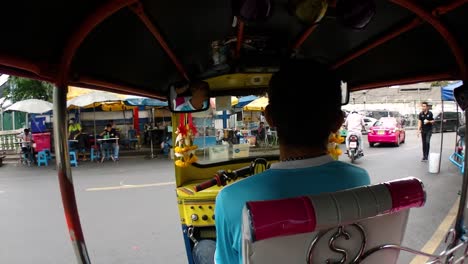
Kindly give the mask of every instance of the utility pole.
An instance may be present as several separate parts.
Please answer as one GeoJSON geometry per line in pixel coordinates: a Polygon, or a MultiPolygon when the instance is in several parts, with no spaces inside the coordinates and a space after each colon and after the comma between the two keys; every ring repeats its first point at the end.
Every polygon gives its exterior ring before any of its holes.
{"type": "Polygon", "coordinates": [[[364,111],[366,111],[366,106],[367,96],[367,92],[362,93],[364,94],[364,111]]]}
{"type": "Polygon", "coordinates": [[[417,114],[417,104],[415,99],[414,102],[414,113],[417,117],[418,112],[417,114]]]}
{"type": "Polygon", "coordinates": [[[419,85],[417,89],[418,93],[418,98],[420,104],[421,101],[420,90],[419,85]]]}

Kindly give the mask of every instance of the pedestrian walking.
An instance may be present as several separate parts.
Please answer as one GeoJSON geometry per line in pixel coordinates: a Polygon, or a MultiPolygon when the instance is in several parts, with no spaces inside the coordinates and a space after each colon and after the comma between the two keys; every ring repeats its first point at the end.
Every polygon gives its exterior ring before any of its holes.
{"type": "Polygon", "coordinates": [[[418,118],[418,136],[421,135],[422,141],[422,145],[423,157],[421,161],[427,161],[428,159],[429,152],[430,148],[430,142],[432,134],[432,127],[435,121],[434,120],[433,113],[429,110],[429,106],[427,102],[423,102],[422,101],[421,106],[422,111],[419,113],[418,118]]]}

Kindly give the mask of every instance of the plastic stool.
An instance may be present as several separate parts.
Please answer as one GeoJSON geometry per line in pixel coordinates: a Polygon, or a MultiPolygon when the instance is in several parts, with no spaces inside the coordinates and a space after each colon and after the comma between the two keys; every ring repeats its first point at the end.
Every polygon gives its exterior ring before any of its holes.
{"type": "Polygon", "coordinates": [[[47,155],[45,150],[41,150],[43,151],[39,151],[37,155],[37,165],[40,166],[43,164],[43,165],[48,166],[48,160],[47,155]]]}
{"type": "Polygon", "coordinates": [[[100,156],[100,150],[96,147],[92,146],[90,152],[90,159],[91,161],[98,160],[99,160],[100,156]]]}
{"type": "Polygon", "coordinates": [[[77,159],[76,152],[72,151],[69,152],[70,157],[70,161],[71,165],[77,167],[78,165],[77,159]]]}
{"type": "Polygon", "coordinates": [[[44,151],[46,155],[47,159],[47,160],[51,160],[52,159],[50,150],[48,149],[44,149],[41,151],[44,151]]]}

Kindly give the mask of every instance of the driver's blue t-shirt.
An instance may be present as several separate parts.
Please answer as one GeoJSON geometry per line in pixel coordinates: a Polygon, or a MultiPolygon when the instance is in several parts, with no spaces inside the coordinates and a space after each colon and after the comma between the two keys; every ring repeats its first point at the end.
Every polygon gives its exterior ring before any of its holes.
{"type": "Polygon", "coordinates": [[[331,156],[325,155],[317,158],[274,163],[271,168],[259,174],[244,179],[222,189],[216,199],[215,215],[216,219],[216,247],[215,260],[216,264],[237,264],[242,263],[241,241],[242,235],[242,208],[247,201],[260,200],[278,199],[336,191],[370,184],[369,174],[363,169],[347,163],[333,160],[331,156]]]}

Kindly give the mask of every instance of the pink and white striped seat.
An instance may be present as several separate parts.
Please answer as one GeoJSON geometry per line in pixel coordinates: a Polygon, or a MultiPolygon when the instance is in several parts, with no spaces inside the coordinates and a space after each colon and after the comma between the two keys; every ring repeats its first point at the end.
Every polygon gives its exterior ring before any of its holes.
{"type": "Polygon", "coordinates": [[[416,178],[404,178],[398,180],[350,189],[337,192],[317,195],[296,197],[289,199],[247,202],[243,212],[243,240],[242,245],[243,263],[266,264],[283,263],[363,263],[382,264],[397,263],[399,252],[398,247],[401,243],[404,235],[410,208],[424,206],[426,195],[422,182],[416,178]]]}

